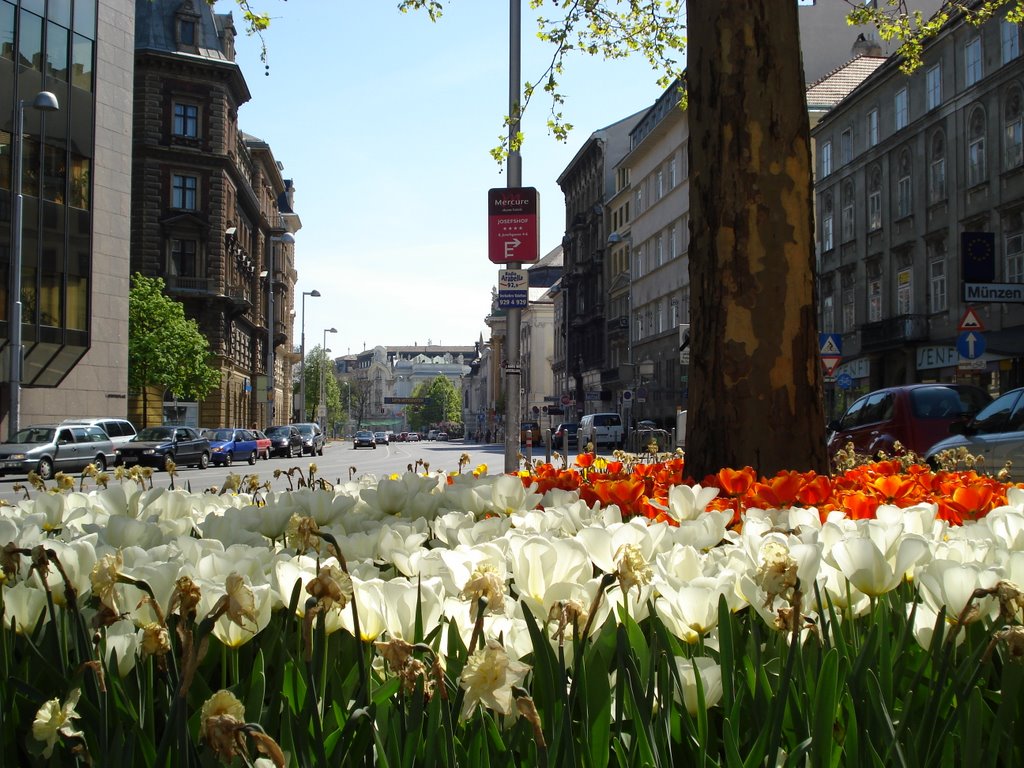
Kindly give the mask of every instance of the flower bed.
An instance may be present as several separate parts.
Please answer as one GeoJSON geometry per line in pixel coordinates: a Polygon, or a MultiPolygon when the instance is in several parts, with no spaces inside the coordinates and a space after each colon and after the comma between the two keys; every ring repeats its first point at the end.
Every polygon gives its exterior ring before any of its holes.
{"type": "Polygon", "coordinates": [[[750,470],[723,471],[696,484],[684,483],[682,459],[645,463],[602,462],[584,454],[569,470],[542,465],[516,476],[477,471],[360,478],[332,486],[310,472],[292,492],[269,492],[255,481],[230,484],[248,492],[197,493],[150,486],[141,475],[96,478],[97,487],[40,492],[0,512],[3,629],[0,636],[0,726],[9,757],[17,764],[212,765],[216,760],[284,765],[679,765],[891,765],[1021,765],[1021,659],[1024,655],[1024,489],[971,472],[938,472],[892,462],[875,463],[832,478],[793,472],[757,479],[750,470]]]}

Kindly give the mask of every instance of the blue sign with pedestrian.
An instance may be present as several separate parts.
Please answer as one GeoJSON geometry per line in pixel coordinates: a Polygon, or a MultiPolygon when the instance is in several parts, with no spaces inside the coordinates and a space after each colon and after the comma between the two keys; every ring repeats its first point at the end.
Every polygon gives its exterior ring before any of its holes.
{"type": "Polygon", "coordinates": [[[980,358],[983,354],[986,347],[986,342],[983,334],[976,331],[968,330],[960,333],[957,340],[957,351],[962,359],[972,360],[980,358]]]}

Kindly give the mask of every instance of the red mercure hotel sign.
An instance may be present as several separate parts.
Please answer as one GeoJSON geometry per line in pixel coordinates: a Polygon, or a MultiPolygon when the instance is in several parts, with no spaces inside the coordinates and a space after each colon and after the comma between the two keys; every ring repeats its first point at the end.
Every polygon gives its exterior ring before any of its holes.
{"type": "Polygon", "coordinates": [[[539,198],[537,190],[531,187],[490,189],[488,193],[488,249],[490,262],[500,264],[526,262],[536,262],[539,257],[539,198]]]}

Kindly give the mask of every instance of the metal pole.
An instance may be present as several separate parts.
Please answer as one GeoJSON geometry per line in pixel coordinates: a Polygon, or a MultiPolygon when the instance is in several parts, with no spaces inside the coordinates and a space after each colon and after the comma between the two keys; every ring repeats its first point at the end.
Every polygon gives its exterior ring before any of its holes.
{"type": "Polygon", "coordinates": [[[274,410],[275,401],[274,394],[274,369],[275,365],[274,344],[274,310],[273,287],[273,272],[274,248],[273,239],[268,243],[267,276],[267,348],[266,352],[267,384],[266,402],[267,406],[267,428],[275,423],[274,410]]]}
{"type": "MultiPolygon", "coordinates": [[[[521,309],[511,308],[507,312],[505,386],[506,411],[505,450],[505,473],[516,472],[519,467],[519,436],[521,420],[521,398],[520,339],[521,309]]],[[[509,150],[507,166],[508,189],[522,186],[522,161],[520,151],[514,144],[520,131],[521,89],[521,0],[510,0],[509,49],[509,150]]],[[[522,267],[522,263],[512,263],[507,266],[517,270],[522,267]]]]}
{"type": "Polygon", "coordinates": [[[21,294],[22,272],[22,233],[23,221],[22,168],[23,123],[25,102],[19,98],[16,108],[13,142],[13,178],[14,190],[12,216],[12,247],[9,290],[10,314],[9,324],[10,330],[10,382],[9,386],[10,400],[8,419],[8,437],[12,442],[19,429],[22,355],[22,307],[21,294]]]}
{"type": "Polygon", "coordinates": [[[326,420],[325,390],[327,359],[326,336],[328,331],[324,328],[322,349],[323,353],[323,362],[321,367],[320,388],[318,403],[318,421],[323,432],[326,420]]]}
{"type": "Polygon", "coordinates": [[[300,406],[299,423],[306,423],[305,371],[306,366],[305,347],[305,316],[304,311],[305,299],[307,295],[315,298],[321,296],[320,292],[315,289],[307,292],[302,292],[301,311],[301,346],[300,350],[301,360],[300,393],[300,406]]]}

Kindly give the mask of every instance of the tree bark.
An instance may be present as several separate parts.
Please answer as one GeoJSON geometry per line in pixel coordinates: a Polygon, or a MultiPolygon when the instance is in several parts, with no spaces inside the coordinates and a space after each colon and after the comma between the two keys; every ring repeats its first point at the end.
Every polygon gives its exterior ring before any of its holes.
{"type": "Polygon", "coordinates": [[[690,206],[691,354],[686,473],[697,480],[722,468],[750,466],[765,476],[784,469],[826,471],[825,431],[817,321],[809,125],[795,0],[689,0],[687,4],[690,206]]]}

